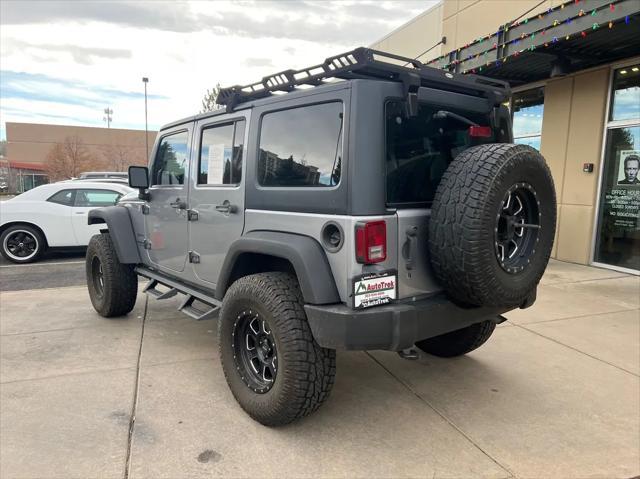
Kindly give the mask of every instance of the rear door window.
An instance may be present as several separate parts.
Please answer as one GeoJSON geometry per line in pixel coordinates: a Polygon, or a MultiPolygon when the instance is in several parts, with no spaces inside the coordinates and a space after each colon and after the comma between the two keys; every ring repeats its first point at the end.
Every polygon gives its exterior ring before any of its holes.
{"type": "Polygon", "coordinates": [[[417,117],[407,117],[405,102],[399,101],[389,101],[386,106],[386,176],[387,202],[390,206],[407,207],[429,205],[433,200],[436,189],[447,167],[459,153],[472,146],[495,141],[493,132],[487,137],[471,137],[469,124],[454,116],[459,115],[481,126],[489,126],[489,115],[447,109],[446,112],[454,115],[438,113],[446,111],[435,106],[421,104],[417,117]]]}
{"type": "Polygon", "coordinates": [[[236,185],[240,183],[242,176],[242,163],[245,121],[241,120],[234,123],[213,126],[203,129],[202,134],[198,175],[198,185],[236,185]]]}

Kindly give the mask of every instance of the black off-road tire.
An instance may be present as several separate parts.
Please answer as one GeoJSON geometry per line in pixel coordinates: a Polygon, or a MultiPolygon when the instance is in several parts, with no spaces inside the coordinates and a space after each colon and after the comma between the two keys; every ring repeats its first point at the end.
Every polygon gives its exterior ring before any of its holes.
{"type": "Polygon", "coordinates": [[[103,233],[92,237],[87,248],[85,264],[88,290],[93,307],[103,317],[116,317],[126,315],[134,308],[136,300],[138,287],[138,279],[132,265],[120,263],[109,233],[103,233]],[[99,271],[101,271],[102,284],[99,279],[99,271]]]}
{"type": "Polygon", "coordinates": [[[474,324],[465,328],[417,342],[416,346],[423,351],[429,354],[441,357],[453,357],[463,355],[477,349],[487,341],[495,329],[496,325],[494,321],[485,321],[483,322],[474,324]]]}
{"type": "Polygon", "coordinates": [[[522,305],[536,288],[546,268],[554,240],[556,221],[556,197],[551,173],[544,159],[537,150],[525,145],[503,144],[488,144],[469,148],[458,155],[448,167],[436,191],[429,228],[429,248],[432,267],[437,278],[451,297],[458,302],[469,305],[516,307],[522,305]],[[513,265],[500,256],[498,229],[506,199],[512,190],[531,198],[529,207],[540,227],[514,259],[518,264],[513,265]]]}
{"type": "Polygon", "coordinates": [[[328,397],[335,381],[336,361],[335,350],[322,348],[314,340],[304,312],[302,295],[296,278],[290,274],[279,272],[272,272],[246,276],[234,282],[226,293],[221,310],[218,327],[220,357],[225,377],[232,393],[245,412],[255,420],[266,426],[281,426],[313,413],[328,397]],[[240,359],[235,344],[239,322],[248,314],[255,315],[273,337],[277,359],[277,370],[271,385],[260,391],[245,376],[247,368],[240,359]]]}
{"type": "Polygon", "coordinates": [[[8,261],[18,264],[32,263],[38,260],[46,249],[46,240],[39,230],[26,224],[14,224],[3,231],[0,237],[0,253],[8,261]],[[34,248],[34,252],[25,252],[25,257],[20,257],[21,253],[12,253],[8,243],[17,235],[21,235],[29,241],[34,248]]]}

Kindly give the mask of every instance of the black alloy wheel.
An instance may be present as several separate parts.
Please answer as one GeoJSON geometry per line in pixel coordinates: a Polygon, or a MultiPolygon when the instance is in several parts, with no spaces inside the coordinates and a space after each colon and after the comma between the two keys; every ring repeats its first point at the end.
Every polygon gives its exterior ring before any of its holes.
{"type": "Polygon", "coordinates": [[[244,310],[238,315],[233,328],[233,343],[234,359],[236,367],[246,385],[255,392],[262,394],[268,392],[274,384],[277,374],[277,352],[275,339],[265,319],[261,318],[257,312],[252,310],[244,310]]]}
{"type": "Polygon", "coordinates": [[[497,214],[495,232],[495,248],[496,256],[501,267],[507,272],[512,274],[520,272],[530,264],[530,258],[535,252],[536,244],[539,240],[540,220],[539,202],[537,198],[537,193],[529,183],[516,183],[506,193],[497,214]]]}
{"type": "Polygon", "coordinates": [[[28,231],[20,229],[12,232],[5,237],[3,246],[8,255],[19,261],[26,261],[36,255],[38,251],[39,245],[37,238],[28,231]]]}
{"type": "Polygon", "coordinates": [[[91,263],[91,276],[96,296],[101,299],[104,295],[104,274],[101,262],[99,256],[93,256],[91,263]]]}

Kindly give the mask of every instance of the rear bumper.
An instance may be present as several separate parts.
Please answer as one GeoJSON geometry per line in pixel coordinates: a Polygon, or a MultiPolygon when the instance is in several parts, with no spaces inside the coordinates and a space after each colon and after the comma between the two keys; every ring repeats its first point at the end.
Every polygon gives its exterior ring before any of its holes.
{"type": "Polygon", "coordinates": [[[322,347],[334,349],[361,350],[373,350],[377,349],[399,351],[410,347],[417,341],[449,332],[486,320],[492,320],[499,323],[505,320],[500,314],[514,308],[496,307],[462,307],[452,303],[443,293],[422,300],[407,302],[397,302],[389,305],[360,310],[351,309],[343,304],[333,305],[305,305],[305,309],[310,326],[315,339],[322,347]]]}

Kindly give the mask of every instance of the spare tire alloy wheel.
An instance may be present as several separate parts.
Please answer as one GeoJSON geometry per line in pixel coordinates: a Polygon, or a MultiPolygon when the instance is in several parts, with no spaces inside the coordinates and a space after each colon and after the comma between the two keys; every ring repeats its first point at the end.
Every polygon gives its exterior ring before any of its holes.
{"type": "Polygon", "coordinates": [[[252,310],[244,310],[238,315],[233,327],[233,339],[234,357],[236,368],[247,386],[256,392],[261,394],[269,391],[273,385],[277,374],[277,352],[275,339],[266,321],[256,312],[252,310]]]}
{"type": "Polygon", "coordinates": [[[540,220],[539,202],[537,198],[537,193],[529,183],[516,183],[508,190],[501,204],[496,218],[497,222],[495,229],[495,240],[496,256],[501,267],[509,273],[517,273],[523,270],[530,262],[530,258],[535,252],[536,245],[539,241],[538,231],[541,227],[540,220]]]}
{"type": "Polygon", "coordinates": [[[553,179],[545,161],[538,151],[528,146],[511,144],[486,144],[469,148],[461,152],[449,165],[436,191],[429,226],[429,248],[431,264],[438,280],[450,297],[460,303],[467,305],[513,308],[525,304],[534,293],[548,263],[555,235],[556,217],[556,200],[553,179]]]}

